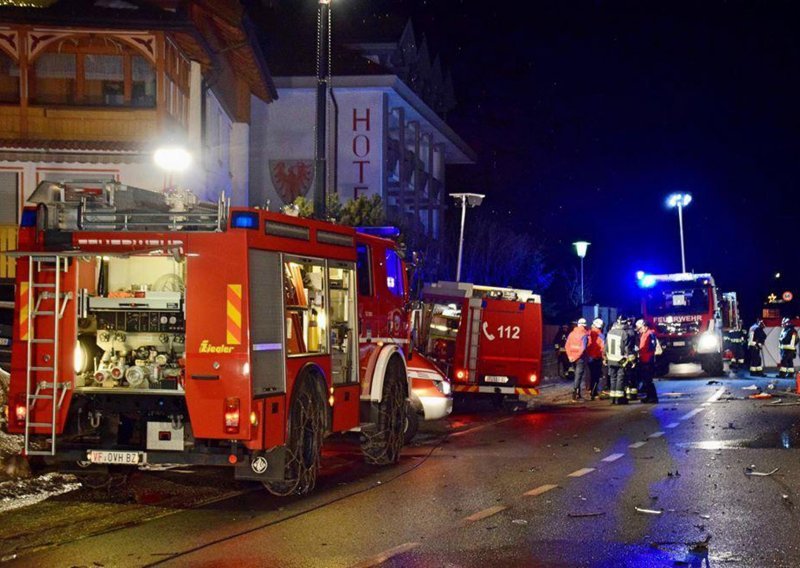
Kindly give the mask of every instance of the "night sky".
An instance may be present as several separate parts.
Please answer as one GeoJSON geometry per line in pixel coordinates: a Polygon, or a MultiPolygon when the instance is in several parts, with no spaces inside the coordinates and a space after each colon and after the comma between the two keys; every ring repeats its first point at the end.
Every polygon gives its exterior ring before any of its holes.
{"type": "Polygon", "coordinates": [[[340,0],[334,4],[334,22],[384,13],[409,15],[453,74],[459,106],[446,119],[479,154],[479,164],[449,169],[448,190],[487,193],[480,215],[493,215],[543,240],[554,266],[578,261],[568,243],[581,238],[592,242],[585,264],[598,302],[624,306],[632,304],[635,271],[680,272],[677,211],[665,208],[665,197],[672,191],[690,191],[694,200],[685,211],[687,269],[714,274],[721,289],[738,291],[748,320],[755,316],[768,289],[800,291],[797,188],[800,123],[800,49],[797,27],[800,6],[792,2],[535,2],[340,0]],[[774,272],[782,272],[782,284],[774,286],[774,272]]]}

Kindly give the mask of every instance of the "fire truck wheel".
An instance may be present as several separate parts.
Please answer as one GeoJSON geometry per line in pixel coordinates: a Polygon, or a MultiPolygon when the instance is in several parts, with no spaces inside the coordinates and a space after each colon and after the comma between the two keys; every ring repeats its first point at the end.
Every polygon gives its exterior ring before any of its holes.
{"type": "Polygon", "coordinates": [[[406,420],[406,392],[404,387],[407,383],[402,360],[395,356],[390,360],[384,379],[381,403],[377,403],[378,418],[377,423],[371,428],[362,430],[362,452],[367,463],[375,465],[385,465],[397,463],[403,445],[406,420]]]}
{"type": "Polygon", "coordinates": [[[724,364],[722,358],[719,354],[715,354],[707,357],[701,364],[703,371],[708,375],[712,377],[717,377],[723,375],[724,369],[724,364]]]}
{"type": "Polygon", "coordinates": [[[407,403],[404,435],[404,444],[409,444],[416,434],[418,430],[420,417],[416,410],[409,404],[407,403]]]}
{"type": "Polygon", "coordinates": [[[322,445],[327,417],[327,412],[321,379],[313,372],[305,375],[298,383],[293,393],[289,414],[289,432],[284,480],[263,482],[266,489],[275,495],[286,496],[291,494],[306,495],[314,489],[319,468],[322,445]]]}

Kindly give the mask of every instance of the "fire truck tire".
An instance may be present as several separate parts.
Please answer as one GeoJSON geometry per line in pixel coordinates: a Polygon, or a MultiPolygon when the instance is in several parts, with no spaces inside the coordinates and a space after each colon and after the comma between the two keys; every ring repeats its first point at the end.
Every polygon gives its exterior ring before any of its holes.
{"type": "Polygon", "coordinates": [[[715,377],[723,375],[724,369],[724,363],[720,354],[714,354],[704,359],[701,364],[703,370],[708,376],[715,377]]]}
{"type": "Polygon", "coordinates": [[[327,420],[327,412],[321,376],[312,371],[303,375],[294,390],[289,411],[289,433],[287,447],[287,458],[283,481],[263,481],[264,487],[271,493],[279,496],[298,495],[306,495],[314,489],[319,469],[323,439],[327,420]]]}
{"type": "Polygon", "coordinates": [[[407,403],[404,435],[404,444],[409,444],[415,436],[418,430],[420,417],[417,411],[409,404],[407,403]]]}
{"type": "Polygon", "coordinates": [[[387,465],[397,463],[403,444],[406,424],[407,394],[405,389],[408,382],[404,372],[405,366],[399,356],[393,356],[389,362],[384,379],[381,402],[376,404],[377,408],[377,423],[371,428],[362,429],[362,439],[361,448],[367,463],[375,465],[387,465]]]}

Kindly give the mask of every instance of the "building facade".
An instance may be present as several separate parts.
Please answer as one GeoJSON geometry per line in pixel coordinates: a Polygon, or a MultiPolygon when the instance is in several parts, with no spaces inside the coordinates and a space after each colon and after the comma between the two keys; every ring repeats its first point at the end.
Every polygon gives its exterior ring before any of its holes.
{"type": "Polygon", "coordinates": [[[21,207],[39,182],[48,180],[112,178],[126,184],[156,190],[179,183],[192,189],[201,199],[215,200],[222,191],[236,204],[248,203],[251,105],[254,99],[265,105],[276,97],[274,86],[249,23],[238,1],[228,0],[179,2],[90,1],[60,0],[40,9],[0,7],[0,224],[16,225],[21,207]],[[165,144],[180,144],[191,151],[195,162],[183,179],[172,178],[153,166],[153,150],[165,144]]]}

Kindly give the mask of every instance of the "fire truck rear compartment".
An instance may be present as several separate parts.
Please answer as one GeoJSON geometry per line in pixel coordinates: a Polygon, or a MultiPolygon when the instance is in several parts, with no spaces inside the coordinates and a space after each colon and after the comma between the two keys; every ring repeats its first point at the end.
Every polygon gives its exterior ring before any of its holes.
{"type": "Polygon", "coordinates": [[[94,295],[84,288],[79,295],[78,331],[75,354],[75,393],[101,392],[105,393],[160,392],[171,395],[183,395],[185,328],[184,301],[185,263],[169,255],[144,255],[125,257],[101,257],[96,263],[81,265],[79,269],[96,271],[97,286],[94,295]]]}

